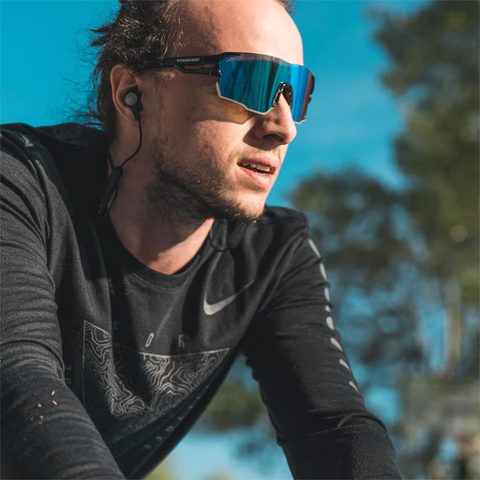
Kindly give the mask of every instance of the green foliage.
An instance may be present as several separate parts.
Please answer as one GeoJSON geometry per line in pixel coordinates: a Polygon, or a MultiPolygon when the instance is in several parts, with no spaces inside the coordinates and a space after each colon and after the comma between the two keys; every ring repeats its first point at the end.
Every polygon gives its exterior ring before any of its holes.
{"type": "Polygon", "coordinates": [[[233,475],[230,472],[226,471],[222,471],[212,476],[204,477],[203,480],[235,480],[233,475]]]}
{"type": "Polygon", "coordinates": [[[437,1],[408,16],[397,16],[386,14],[376,16],[382,25],[376,35],[377,42],[384,47],[393,63],[383,77],[384,83],[395,95],[400,96],[405,115],[406,129],[396,140],[395,147],[398,165],[411,183],[406,197],[412,227],[424,240],[426,253],[423,267],[430,274],[444,280],[455,278],[462,292],[461,302],[466,306],[478,306],[478,240],[479,222],[478,208],[479,144],[478,135],[479,125],[479,13],[478,2],[464,1],[437,1]]]}
{"type": "Polygon", "coordinates": [[[146,478],[146,480],[180,480],[180,477],[176,474],[174,466],[171,461],[167,460],[157,466],[146,478]]]}
{"type": "Polygon", "coordinates": [[[222,386],[221,393],[212,402],[203,416],[201,426],[207,430],[212,430],[221,433],[225,433],[229,432],[233,429],[242,429],[254,427],[259,421],[263,420],[265,413],[265,408],[258,393],[257,389],[247,388],[245,382],[240,378],[234,378],[222,386]]]}
{"type": "Polygon", "coordinates": [[[383,76],[385,85],[400,98],[405,112],[406,129],[395,141],[396,162],[410,182],[405,197],[412,234],[420,237],[423,244],[423,258],[417,260],[424,274],[438,281],[444,309],[451,325],[449,363],[453,370],[460,360],[461,332],[468,330],[467,320],[470,314],[478,317],[479,293],[479,216],[478,212],[479,150],[479,7],[478,2],[462,1],[435,1],[415,13],[404,17],[385,14],[376,17],[383,23],[375,38],[384,47],[392,61],[392,66],[383,76]]]}

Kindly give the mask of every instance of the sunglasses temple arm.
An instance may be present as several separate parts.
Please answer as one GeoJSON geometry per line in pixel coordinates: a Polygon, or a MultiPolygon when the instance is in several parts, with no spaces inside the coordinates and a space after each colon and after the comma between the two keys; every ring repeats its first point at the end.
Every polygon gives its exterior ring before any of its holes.
{"type": "Polygon", "coordinates": [[[197,74],[215,76],[221,77],[221,73],[219,70],[217,66],[207,68],[189,69],[183,64],[177,64],[171,66],[183,73],[190,74],[197,74]]]}

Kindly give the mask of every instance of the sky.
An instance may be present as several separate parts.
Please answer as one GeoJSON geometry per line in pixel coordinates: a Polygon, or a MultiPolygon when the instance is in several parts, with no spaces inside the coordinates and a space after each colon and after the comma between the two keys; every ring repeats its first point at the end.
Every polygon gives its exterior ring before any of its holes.
{"type": "MultiPolygon", "coordinates": [[[[297,136],[290,148],[278,180],[268,199],[270,205],[290,206],[288,194],[300,180],[307,178],[316,172],[334,172],[347,166],[355,166],[395,188],[403,183],[394,163],[392,141],[403,128],[402,114],[395,100],[381,84],[380,74],[388,65],[388,57],[371,39],[376,25],[365,16],[365,9],[374,6],[398,12],[406,12],[422,7],[423,0],[364,1],[360,0],[299,0],[294,18],[303,37],[305,63],[316,76],[316,87],[306,122],[298,126],[297,136]]],[[[37,126],[64,122],[82,104],[92,66],[89,56],[87,29],[100,25],[111,17],[119,6],[116,0],[64,0],[46,1],[0,0],[1,35],[0,92],[0,123],[22,122],[37,126]]],[[[229,437],[205,438],[194,430],[171,455],[178,474],[184,479],[201,480],[220,472],[228,472],[233,479],[292,479],[280,449],[268,474],[234,458],[233,440],[229,437]]],[[[384,402],[385,397],[370,400],[384,402]]]]}

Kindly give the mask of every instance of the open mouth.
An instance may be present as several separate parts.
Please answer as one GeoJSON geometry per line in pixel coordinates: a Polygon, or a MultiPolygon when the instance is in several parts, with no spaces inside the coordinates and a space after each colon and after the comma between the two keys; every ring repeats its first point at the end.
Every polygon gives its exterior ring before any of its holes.
{"type": "Polygon", "coordinates": [[[249,162],[242,162],[238,164],[239,166],[246,169],[251,170],[262,175],[273,174],[275,170],[275,168],[274,167],[270,167],[266,165],[257,164],[249,162]]]}

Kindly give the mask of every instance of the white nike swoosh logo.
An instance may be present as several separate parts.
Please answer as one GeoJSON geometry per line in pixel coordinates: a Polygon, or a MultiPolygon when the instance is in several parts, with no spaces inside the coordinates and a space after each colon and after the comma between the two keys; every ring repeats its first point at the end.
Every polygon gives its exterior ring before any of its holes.
{"type": "Polygon", "coordinates": [[[213,304],[208,303],[205,294],[203,305],[204,313],[207,315],[213,315],[219,312],[229,305],[234,302],[239,295],[251,285],[254,283],[255,279],[248,283],[240,290],[234,294],[220,301],[213,304]]]}

